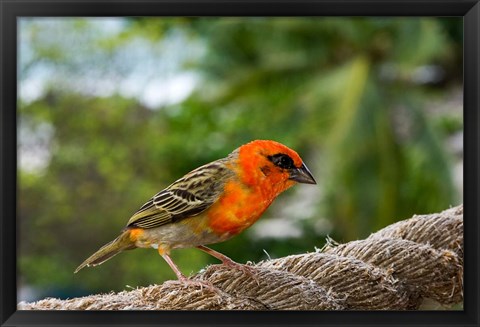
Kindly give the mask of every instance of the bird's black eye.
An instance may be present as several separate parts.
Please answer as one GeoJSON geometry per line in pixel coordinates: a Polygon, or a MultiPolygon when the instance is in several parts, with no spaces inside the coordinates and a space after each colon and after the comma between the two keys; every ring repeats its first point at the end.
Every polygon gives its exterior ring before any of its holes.
{"type": "Polygon", "coordinates": [[[295,168],[293,160],[289,155],[279,153],[272,156],[268,156],[268,159],[275,165],[281,168],[286,169],[290,169],[295,168]]]}

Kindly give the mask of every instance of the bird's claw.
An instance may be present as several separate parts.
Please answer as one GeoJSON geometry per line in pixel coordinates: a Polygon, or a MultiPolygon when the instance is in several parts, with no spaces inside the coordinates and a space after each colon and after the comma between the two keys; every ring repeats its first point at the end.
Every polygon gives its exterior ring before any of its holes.
{"type": "Polygon", "coordinates": [[[223,261],[223,265],[230,268],[238,270],[242,272],[251,278],[255,281],[257,285],[260,285],[258,278],[258,270],[255,268],[246,264],[241,264],[231,260],[229,261],[223,261]]]}
{"type": "Polygon", "coordinates": [[[193,280],[186,277],[182,277],[184,278],[179,278],[179,281],[188,287],[189,286],[199,287],[202,292],[204,287],[212,292],[219,294],[221,293],[221,290],[214,286],[210,281],[204,280],[193,280]]]}

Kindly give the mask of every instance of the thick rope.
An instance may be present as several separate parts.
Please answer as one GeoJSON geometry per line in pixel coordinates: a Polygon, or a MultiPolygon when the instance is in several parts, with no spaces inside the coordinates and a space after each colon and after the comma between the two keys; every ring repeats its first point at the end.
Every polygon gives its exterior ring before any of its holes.
{"type": "Polygon", "coordinates": [[[19,302],[18,310],[235,310],[407,310],[418,309],[423,299],[432,299],[445,306],[463,302],[463,204],[436,214],[415,216],[388,226],[365,239],[337,245],[331,241],[320,251],[264,261],[251,266],[255,275],[220,265],[213,265],[193,276],[192,280],[204,281],[215,287],[205,287],[193,284],[186,285],[178,281],[168,281],[161,285],[155,285],[117,293],[94,295],[66,300],[49,298],[33,303],[19,302]]]}

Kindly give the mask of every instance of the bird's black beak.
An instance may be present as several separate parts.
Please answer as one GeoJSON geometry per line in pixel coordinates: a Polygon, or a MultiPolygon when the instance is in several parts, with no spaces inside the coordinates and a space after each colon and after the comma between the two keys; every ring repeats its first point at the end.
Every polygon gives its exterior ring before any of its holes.
{"type": "Polygon", "coordinates": [[[301,164],[303,165],[299,168],[294,168],[290,171],[290,175],[289,179],[293,180],[300,183],[313,184],[317,184],[314,178],[309,170],[305,164],[301,164]]]}

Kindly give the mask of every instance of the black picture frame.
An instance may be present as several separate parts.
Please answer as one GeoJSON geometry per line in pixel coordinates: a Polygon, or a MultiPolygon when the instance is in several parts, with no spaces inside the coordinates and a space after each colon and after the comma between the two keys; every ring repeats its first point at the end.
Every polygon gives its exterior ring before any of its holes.
{"type": "Polygon", "coordinates": [[[478,166],[479,162],[478,142],[480,138],[479,103],[479,59],[480,3],[470,0],[417,0],[413,1],[387,0],[303,0],[297,1],[235,0],[137,1],[133,0],[115,1],[54,1],[50,0],[24,1],[2,0],[0,4],[1,36],[0,53],[1,64],[0,97],[1,101],[0,122],[2,158],[0,169],[1,190],[0,251],[1,260],[0,281],[0,321],[2,326],[53,325],[143,325],[206,325],[210,326],[227,325],[345,325],[447,325],[478,326],[480,320],[478,279],[480,256],[478,196],[479,186],[478,166]],[[16,236],[16,152],[17,142],[16,125],[17,75],[17,18],[22,17],[66,17],[92,16],[317,16],[462,16],[464,20],[464,176],[464,222],[465,230],[464,311],[378,312],[341,311],[333,312],[135,312],[34,311],[17,311],[16,290],[16,245],[18,240],[16,236]]]}

